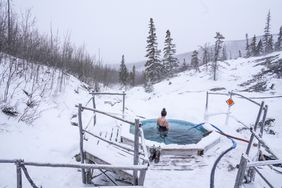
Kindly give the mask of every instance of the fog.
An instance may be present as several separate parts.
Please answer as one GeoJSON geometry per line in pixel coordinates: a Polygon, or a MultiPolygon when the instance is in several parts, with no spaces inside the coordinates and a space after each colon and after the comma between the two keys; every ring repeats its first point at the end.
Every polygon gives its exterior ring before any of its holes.
{"type": "Polygon", "coordinates": [[[73,42],[78,46],[84,45],[89,53],[98,59],[99,53],[103,63],[120,63],[122,54],[125,55],[126,62],[134,62],[144,60],[149,18],[153,18],[156,26],[159,48],[163,49],[164,36],[167,29],[171,31],[172,37],[176,45],[177,53],[182,53],[196,49],[205,42],[214,43],[215,32],[221,32],[227,40],[244,39],[246,32],[250,36],[262,34],[265,24],[267,12],[271,10],[271,33],[278,33],[279,28],[282,24],[282,0],[175,0],[72,0],[13,0],[14,10],[20,13],[30,8],[35,17],[37,26],[42,33],[49,33],[51,24],[54,31],[58,30],[61,37],[69,33],[73,42]]]}

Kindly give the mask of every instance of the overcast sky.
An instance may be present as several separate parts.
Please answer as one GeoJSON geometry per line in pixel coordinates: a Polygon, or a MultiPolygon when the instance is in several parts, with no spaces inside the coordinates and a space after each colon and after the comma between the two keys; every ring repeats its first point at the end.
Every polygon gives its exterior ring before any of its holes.
{"type": "Polygon", "coordinates": [[[177,53],[181,53],[193,50],[206,42],[214,42],[213,38],[217,31],[221,32],[227,40],[243,39],[246,32],[251,36],[255,34],[258,35],[262,34],[268,10],[270,9],[272,18],[271,23],[271,32],[278,33],[279,28],[282,24],[282,0],[13,0],[14,7],[19,12],[23,12],[27,9],[32,9],[32,14],[36,17],[38,29],[42,32],[49,33],[51,23],[54,31],[54,29],[58,29],[61,36],[67,33],[71,34],[72,41],[79,46],[84,44],[89,54],[98,56],[99,49],[104,63],[120,63],[122,54],[125,55],[126,62],[133,62],[144,60],[149,18],[153,18],[156,25],[159,48],[162,49],[166,30],[169,29],[176,45],[177,53]]]}

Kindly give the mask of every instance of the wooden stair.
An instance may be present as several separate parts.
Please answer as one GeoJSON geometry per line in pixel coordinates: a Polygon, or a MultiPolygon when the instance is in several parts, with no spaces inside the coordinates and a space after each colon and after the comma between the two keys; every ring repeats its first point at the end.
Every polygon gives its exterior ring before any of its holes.
{"type": "Polygon", "coordinates": [[[153,160],[150,164],[149,170],[162,170],[173,171],[171,170],[180,171],[191,171],[197,168],[200,168],[208,165],[198,156],[180,156],[166,155],[162,156],[161,154],[160,161],[157,163],[156,164],[153,160]]]}

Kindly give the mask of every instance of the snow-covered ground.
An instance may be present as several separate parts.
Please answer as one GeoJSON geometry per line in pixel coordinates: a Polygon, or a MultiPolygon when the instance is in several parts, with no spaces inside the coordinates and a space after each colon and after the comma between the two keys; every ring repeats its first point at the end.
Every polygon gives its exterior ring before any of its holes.
{"type": "MultiPolygon", "coordinates": [[[[23,159],[27,161],[41,162],[74,163],[74,155],[79,153],[79,136],[77,127],[71,125],[71,117],[77,112],[76,104],[81,103],[85,105],[91,97],[81,82],[71,76],[67,76],[65,86],[61,92],[48,90],[46,95],[42,96],[37,95],[39,103],[36,113],[38,117],[31,125],[18,119],[24,111],[27,98],[22,89],[30,91],[32,83],[19,84],[24,78],[15,78],[11,85],[10,91],[15,90],[13,97],[7,103],[1,103],[1,108],[6,104],[14,105],[20,114],[16,117],[9,117],[0,111],[0,159],[23,159]]],[[[201,67],[201,72],[187,71],[179,74],[175,77],[156,84],[152,93],[145,93],[143,87],[134,87],[126,92],[126,105],[125,118],[133,122],[136,117],[149,119],[158,117],[162,108],[166,108],[168,112],[168,118],[185,120],[195,123],[204,122],[206,92],[215,88],[223,88],[219,92],[233,91],[249,97],[282,96],[282,80],[269,75],[259,78],[259,81],[266,81],[266,91],[258,92],[243,92],[246,88],[250,88],[256,82],[243,86],[238,86],[251,79],[265,67],[263,65],[255,66],[263,57],[246,59],[242,58],[219,63],[218,81],[213,81],[210,74],[205,71],[205,67],[201,67]],[[274,87],[270,89],[273,83],[274,87]]],[[[231,141],[221,135],[221,142],[207,152],[202,156],[198,156],[191,159],[191,169],[182,171],[174,170],[159,170],[150,166],[145,179],[145,187],[198,187],[202,188],[209,187],[211,167],[220,153],[231,146],[231,141]]],[[[237,133],[236,129],[244,127],[237,120],[249,126],[254,124],[259,107],[241,98],[234,98],[235,103],[231,108],[231,114],[233,118],[229,118],[228,125],[225,125],[227,108],[227,96],[217,96],[211,95],[209,99],[209,113],[214,115],[209,117],[209,122],[218,126],[226,133],[242,138],[249,139],[250,135],[248,129],[237,133]]],[[[28,167],[29,172],[35,183],[44,187],[85,187],[81,182],[81,173],[74,169],[63,169],[28,167]]],[[[246,150],[246,143],[237,141],[237,148],[224,156],[217,168],[215,178],[215,187],[233,187],[237,170],[229,170],[238,164],[242,153],[246,150]]],[[[264,138],[276,154],[282,158],[282,148],[280,144],[282,140],[282,116],[282,98],[263,99],[269,107],[268,118],[276,119],[271,128],[276,135],[264,134],[264,138]]],[[[97,104],[97,109],[119,115],[122,111],[121,97],[112,96],[100,96],[96,98],[97,104]]],[[[0,164],[0,187],[16,187],[16,175],[15,164],[0,164]]],[[[120,122],[98,115],[96,127],[91,129],[97,134],[121,124],[120,122]]],[[[275,187],[282,187],[281,176],[266,167],[263,171],[271,180],[275,187]]],[[[92,150],[101,151],[106,158],[114,158],[113,161],[119,161],[106,146],[101,150],[95,143],[92,150]]],[[[84,125],[90,128],[92,124],[89,120],[92,114],[84,112],[85,114],[83,121],[84,125]]],[[[256,183],[247,187],[263,187],[263,182],[256,176],[256,183]]],[[[43,68],[39,78],[44,79],[48,77],[47,68],[43,68]]],[[[8,62],[0,64],[0,73],[8,69],[8,62]]],[[[4,94],[5,86],[5,79],[0,82],[0,92],[4,94]]],[[[104,91],[112,92],[122,92],[117,88],[104,88],[104,91]]],[[[268,57],[275,56],[274,60],[282,57],[282,52],[268,55],[268,57]]],[[[23,178],[24,187],[29,187],[28,182],[23,178]]],[[[89,137],[87,143],[93,143],[89,137]]],[[[262,99],[254,99],[260,103],[262,99]]],[[[132,162],[131,158],[128,163],[132,162]]]]}

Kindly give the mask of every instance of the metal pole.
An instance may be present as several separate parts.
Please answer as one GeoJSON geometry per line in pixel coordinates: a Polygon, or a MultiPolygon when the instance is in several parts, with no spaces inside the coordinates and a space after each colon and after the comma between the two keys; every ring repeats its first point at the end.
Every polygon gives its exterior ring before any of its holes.
{"type": "MultiPolygon", "coordinates": [[[[80,148],[81,164],[85,163],[84,162],[84,158],[83,145],[83,138],[82,119],[81,114],[82,108],[82,104],[79,104],[78,109],[78,119],[79,127],[80,143],[80,148]]],[[[85,169],[82,168],[81,170],[82,174],[82,181],[85,185],[86,182],[85,169]]]]}
{"type": "MultiPolygon", "coordinates": [[[[133,163],[134,165],[138,165],[139,157],[139,119],[135,119],[135,126],[134,143],[134,159],[133,163]]],[[[139,171],[135,170],[133,172],[133,185],[138,185],[138,176],[137,172],[139,171]]]]}
{"type": "MultiPolygon", "coordinates": [[[[93,121],[93,125],[95,128],[96,122],[96,113],[97,112],[93,111],[93,116],[94,116],[93,121]]],[[[96,109],[95,96],[95,95],[94,93],[92,98],[93,108],[96,109]]]]}
{"type": "Polygon", "coordinates": [[[21,161],[17,161],[16,163],[16,167],[17,181],[17,188],[22,188],[22,180],[21,165],[21,161]]]}
{"type": "Polygon", "coordinates": [[[125,94],[126,96],[125,91],[123,91],[123,108],[122,109],[123,117],[124,119],[125,106],[125,94]]]}
{"type": "MultiPolygon", "coordinates": [[[[258,123],[260,119],[261,113],[264,105],[264,101],[262,101],[260,107],[257,117],[254,127],[254,131],[256,131],[258,123]]],[[[246,154],[249,155],[250,149],[251,148],[254,137],[254,136],[252,133],[251,136],[250,141],[247,147],[246,154]]]]}
{"type": "MultiPolygon", "coordinates": [[[[228,104],[228,108],[226,116],[225,125],[226,126],[227,126],[229,121],[230,113],[231,106],[229,105],[228,104]]],[[[232,99],[232,96],[233,94],[231,90],[230,95],[230,99],[232,99]]]]}

